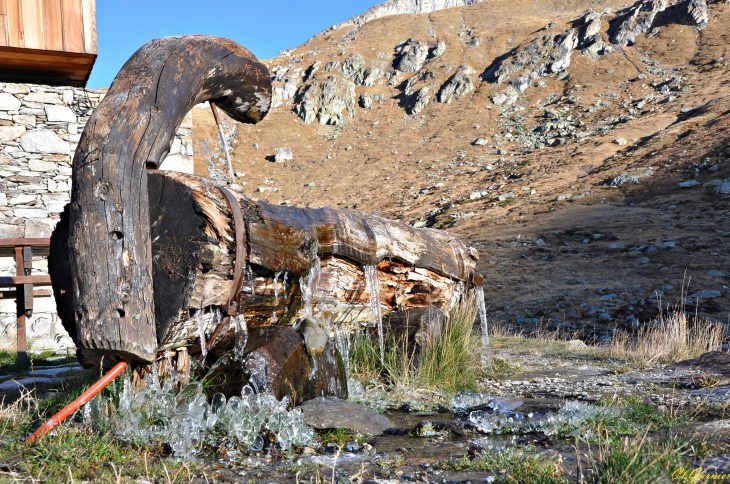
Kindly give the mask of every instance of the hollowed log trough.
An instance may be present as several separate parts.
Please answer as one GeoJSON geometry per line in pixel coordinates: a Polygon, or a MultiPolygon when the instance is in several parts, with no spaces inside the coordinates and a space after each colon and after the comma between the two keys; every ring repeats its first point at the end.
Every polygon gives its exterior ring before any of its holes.
{"type": "Polygon", "coordinates": [[[483,282],[475,270],[477,253],[446,232],[430,229],[418,229],[374,215],[337,208],[307,209],[272,205],[247,198],[238,184],[219,185],[202,177],[155,170],[165,157],[184,115],[196,104],[210,100],[239,122],[258,123],[269,110],[271,87],[268,70],[245,49],[227,39],[196,35],[157,39],[142,47],[124,66],[85,127],[74,158],[71,201],[52,236],[49,267],[60,318],[78,347],[82,364],[123,359],[142,365],[158,360],[185,368],[191,355],[212,362],[239,345],[244,321],[249,335],[242,352],[247,363],[264,358],[265,376],[249,368],[246,378],[263,378],[278,395],[304,393],[343,395],[342,361],[330,337],[323,352],[305,348],[301,334],[291,328],[307,320],[330,334],[374,323],[373,308],[396,320],[410,310],[416,316],[431,307],[447,312],[471,286],[483,282]],[[321,367],[316,359],[338,362],[334,374],[309,379],[308,368],[321,367]],[[286,378],[287,368],[298,368],[299,377],[286,378]],[[165,357],[169,350],[182,357],[175,363],[165,357]],[[367,270],[373,270],[375,285],[367,283],[367,270]]]}

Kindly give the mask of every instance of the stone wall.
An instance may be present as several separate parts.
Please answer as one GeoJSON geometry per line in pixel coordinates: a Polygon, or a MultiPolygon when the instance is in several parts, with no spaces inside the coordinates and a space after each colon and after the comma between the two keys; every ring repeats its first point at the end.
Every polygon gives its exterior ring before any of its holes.
{"type": "MultiPolygon", "coordinates": [[[[49,237],[70,197],[71,175],[73,154],[89,116],[107,91],[28,84],[0,84],[0,238],[22,238],[49,237]]],[[[28,344],[31,351],[73,349],[73,344],[57,318],[53,297],[39,297],[34,300],[34,313],[26,324],[28,344]]],[[[192,132],[192,117],[189,113],[177,133],[169,155],[160,168],[193,173],[192,132]]],[[[14,300],[0,298],[0,351],[14,351],[16,343],[16,312],[14,300]]],[[[13,259],[0,257],[0,276],[15,275],[15,263],[13,259]]],[[[47,260],[41,257],[34,257],[32,275],[47,274],[47,260]]]]}

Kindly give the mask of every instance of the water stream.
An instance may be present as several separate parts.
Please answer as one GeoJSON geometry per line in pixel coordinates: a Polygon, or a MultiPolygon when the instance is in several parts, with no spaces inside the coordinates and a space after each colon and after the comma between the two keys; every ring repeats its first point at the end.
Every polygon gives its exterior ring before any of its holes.
{"type": "Polygon", "coordinates": [[[204,362],[207,352],[206,343],[205,328],[205,324],[203,320],[202,313],[202,309],[198,311],[197,310],[195,315],[199,337],[200,338],[201,350],[203,360],[204,362]]]}
{"type": "Polygon", "coordinates": [[[381,361],[384,361],[384,339],[383,328],[380,304],[380,295],[379,291],[380,285],[378,273],[375,265],[365,265],[363,268],[366,280],[366,288],[370,295],[371,322],[378,327],[379,346],[381,361]]]}
{"type": "Polygon", "coordinates": [[[278,280],[283,271],[276,271],[275,274],[273,283],[274,293],[275,298],[274,307],[272,311],[272,324],[275,324],[277,319],[276,310],[278,306],[279,291],[278,284],[278,280]]]}
{"type": "Polygon", "coordinates": [[[248,332],[247,323],[243,314],[241,314],[231,317],[231,323],[234,328],[234,334],[235,338],[234,345],[234,357],[236,361],[242,361],[246,344],[248,339],[248,332]]]}

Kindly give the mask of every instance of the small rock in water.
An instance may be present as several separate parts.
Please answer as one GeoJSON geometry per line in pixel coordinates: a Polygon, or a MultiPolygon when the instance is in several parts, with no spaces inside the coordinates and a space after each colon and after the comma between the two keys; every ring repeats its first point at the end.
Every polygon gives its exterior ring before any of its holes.
{"type": "Polygon", "coordinates": [[[389,419],[366,406],[353,403],[334,397],[319,397],[305,402],[301,406],[305,422],[312,427],[319,429],[346,428],[368,436],[374,436],[382,434],[387,429],[393,426],[389,419]]]}
{"type": "Polygon", "coordinates": [[[299,326],[299,332],[303,335],[307,352],[312,356],[320,354],[324,352],[328,339],[327,333],[311,318],[305,317],[301,322],[299,326]]]}
{"type": "Polygon", "coordinates": [[[293,158],[293,154],[291,148],[276,148],[274,158],[275,162],[280,162],[294,159],[293,158]]]}

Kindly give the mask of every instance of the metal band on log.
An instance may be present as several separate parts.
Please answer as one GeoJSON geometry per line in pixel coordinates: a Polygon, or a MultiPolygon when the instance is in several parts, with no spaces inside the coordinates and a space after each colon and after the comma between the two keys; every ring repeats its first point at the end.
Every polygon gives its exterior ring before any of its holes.
{"type": "Polygon", "coordinates": [[[252,123],[260,121],[269,110],[271,87],[268,70],[249,51],[230,40],[201,35],[187,35],[153,40],[138,50],[126,63],[113,82],[107,94],[92,115],[82,135],[74,157],[69,232],[70,262],[76,342],[89,359],[105,356],[148,362],[154,360],[161,329],[156,326],[156,297],[153,293],[152,242],[150,238],[150,208],[146,167],[157,167],[168,153],[175,133],[186,113],[196,104],[210,100],[239,122],[252,123]]]}

